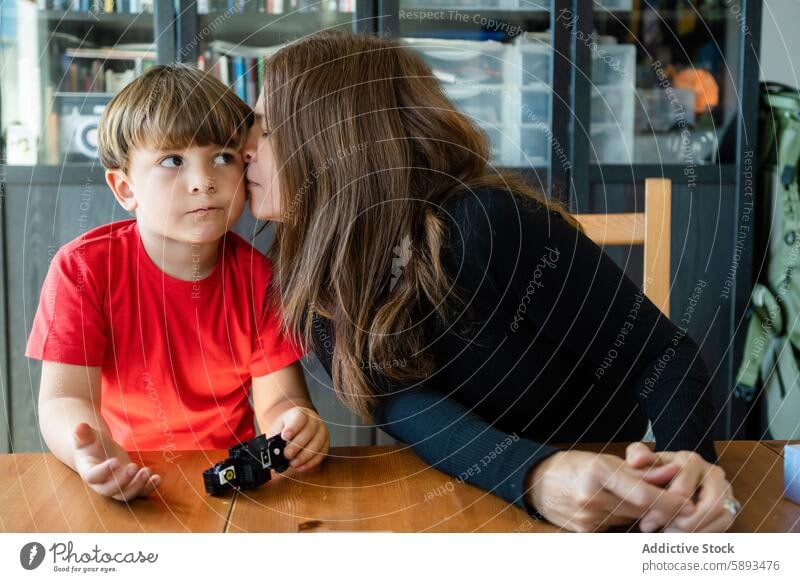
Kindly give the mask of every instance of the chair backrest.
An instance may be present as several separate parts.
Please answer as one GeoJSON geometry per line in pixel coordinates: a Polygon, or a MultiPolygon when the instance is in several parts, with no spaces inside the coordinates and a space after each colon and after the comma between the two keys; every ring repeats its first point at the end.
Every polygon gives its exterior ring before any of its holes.
{"type": "Polygon", "coordinates": [[[643,213],[578,214],[574,216],[583,227],[587,235],[599,245],[621,245],[642,244],[644,248],[643,290],[647,296],[665,315],[669,316],[670,280],[670,250],[671,202],[671,181],[663,178],[650,178],[645,180],[645,207],[643,213]]]}

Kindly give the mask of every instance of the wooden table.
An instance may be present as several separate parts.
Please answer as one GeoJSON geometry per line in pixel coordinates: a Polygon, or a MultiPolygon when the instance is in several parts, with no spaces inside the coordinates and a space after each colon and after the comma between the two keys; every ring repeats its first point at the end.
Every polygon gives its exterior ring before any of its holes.
{"type": "MultiPolygon", "coordinates": [[[[456,481],[425,465],[409,450],[397,446],[335,448],[323,466],[304,476],[288,471],[258,489],[217,498],[204,494],[201,471],[226,457],[226,451],[180,452],[171,463],[158,452],[142,453],[141,457],[164,477],[159,490],[148,498],[122,503],[94,494],[80,479],[49,453],[0,454],[0,532],[249,532],[366,531],[416,531],[461,532],[484,531],[558,532],[562,529],[529,518],[522,510],[478,489],[456,481]]],[[[743,532],[800,532],[800,506],[782,497],[783,479],[782,441],[720,441],[715,444],[722,465],[743,508],[730,531],[743,532]]],[[[624,456],[625,443],[601,444],[579,444],[573,448],[624,456]]],[[[635,525],[626,529],[638,531],[635,525]]]]}

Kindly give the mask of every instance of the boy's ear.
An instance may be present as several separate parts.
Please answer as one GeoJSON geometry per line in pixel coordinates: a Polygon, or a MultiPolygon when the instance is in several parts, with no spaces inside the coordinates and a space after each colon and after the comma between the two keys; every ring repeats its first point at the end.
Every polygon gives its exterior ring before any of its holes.
{"type": "Polygon", "coordinates": [[[123,171],[119,169],[106,170],[105,175],[106,182],[120,205],[128,212],[134,212],[137,206],[137,203],[134,197],[133,191],[127,177],[123,171]]]}

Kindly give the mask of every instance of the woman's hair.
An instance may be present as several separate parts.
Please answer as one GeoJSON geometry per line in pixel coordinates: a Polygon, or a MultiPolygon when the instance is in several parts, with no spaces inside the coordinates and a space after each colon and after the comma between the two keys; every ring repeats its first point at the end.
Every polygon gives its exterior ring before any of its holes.
{"type": "Polygon", "coordinates": [[[332,357],[332,379],[335,390],[346,405],[369,420],[377,391],[366,372],[374,369],[394,380],[419,380],[433,371],[435,363],[425,349],[423,326],[416,318],[421,304],[431,305],[436,317],[444,319],[453,304],[452,284],[442,264],[446,225],[438,212],[444,201],[455,194],[486,185],[525,195],[562,214],[572,225],[578,225],[561,204],[533,191],[519,176],[495,170],[489,163],[490,149],[486,135],[452,105],[424,60],[398,40],[339,32],[321,32],[305,38],[278,51],[266,61],[264,116],[276,162],[284,222],[277,226],[270,255],[276,268],[270,298],[283,311],[285,328],[300,335],[305,345],[312,345],[314,313],[330,318],[335,342],[332,357]]]}

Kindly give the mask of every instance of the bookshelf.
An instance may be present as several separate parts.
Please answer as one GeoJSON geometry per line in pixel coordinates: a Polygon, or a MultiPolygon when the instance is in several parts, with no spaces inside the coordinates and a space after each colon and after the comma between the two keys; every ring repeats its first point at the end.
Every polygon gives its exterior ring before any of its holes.
{"type": "Polygon", "coordinates": [[[356,13],[356,0],[0,0],[0,17],[3,34],[0,89],[2,167],[36,166],[40,168],[96,164],[96,126],[103,108],[120,88],[155,63],[188,62],[213,71],[231,85],[244,100],[253,103],[264,56],[276,47],[316,30],[336,28],[352,29],[356,13]]]}
{"type": "Polygon", "coordinates": [[[104,107],[115,93],[144,70],[158,61],[154,31],[154,0],[39,0],[35,2],[16,0],[3,0],[3,26],[14,39],[3,48],[3,76],[0,82],[0,97],[2,101],[3,159],[10,166],[89,164],[96,160],[97,138],[97,122],[104,107]]]}

